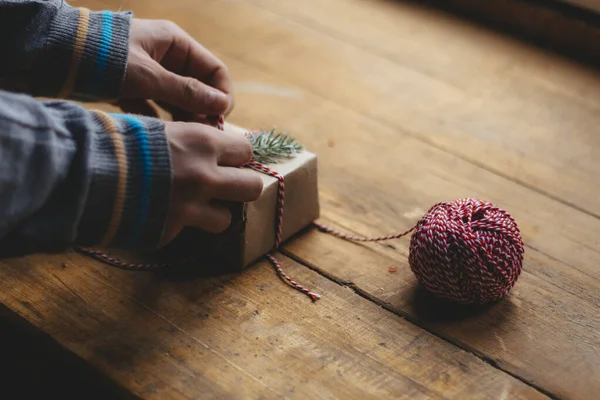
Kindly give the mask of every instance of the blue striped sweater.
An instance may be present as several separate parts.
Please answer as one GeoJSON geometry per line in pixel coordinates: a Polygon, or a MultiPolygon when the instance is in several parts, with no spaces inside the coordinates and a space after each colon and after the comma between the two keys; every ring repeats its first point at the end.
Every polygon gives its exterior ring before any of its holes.
{"type": "Polygon", "coordinates": [[[131,12],[92,11],[71,6],[60,0],[0,0],[0,256],[17,256],[37,252],[53,252],[62,251],[74,245],[114,247],[132,249],[153,249],[161,239],[170,204],[172,179],[170,155],[162,120],[133,115],[113,114],[87,109],[72,101],[110,101],[118,98],[127,63],[131,12]],[[57,99],[43,101],[35,97],[57,99]]]}

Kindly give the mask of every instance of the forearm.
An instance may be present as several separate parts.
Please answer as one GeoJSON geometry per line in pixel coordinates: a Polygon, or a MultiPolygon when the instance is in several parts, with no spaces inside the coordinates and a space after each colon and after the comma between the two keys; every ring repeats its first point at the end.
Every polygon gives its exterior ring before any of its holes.
{"type": "Polygon", "coordinates": [[[60,0],[0,0],[0,89],[26,93],[37,96],[83,100],[111,100],[117,98],[126,69],[128,49],[131,13],[127,12],[91,11],[84,8],[75,8],[60,0]]]}
{"type": "Polygon", "coordinates": [[[38,252],[54,252],[64,250],[75,244],[90,246],[97,245],[136,249],[153,249],[161,239],[171,195],[171,169],[169,149],[164,133],[164,124],[158,119],[92,112],[73,103],[62,101],[40,102],[28,96],[12,94],[0,91],[0,200],[0,256],[12,256],[38,252]]]}

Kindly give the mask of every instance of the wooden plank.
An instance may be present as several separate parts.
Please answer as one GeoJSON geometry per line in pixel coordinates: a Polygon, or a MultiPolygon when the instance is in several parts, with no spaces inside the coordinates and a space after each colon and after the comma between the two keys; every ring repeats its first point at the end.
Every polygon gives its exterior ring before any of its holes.
{"type": "Polygon", "coordinates": [[[600,168],[600,158],[596,156],[600,137],[594,133],[600,107],[600,77],[593,70],[452,17],[410,3],[358,0],[325,2],[311,0],[300,3],[289,1],[254,0],[246,2],[211,1],[201,2],[181,2],[176,9],[145,8],[143,15],[163,16],[180,21],[198,7],[202,8],[197,24],[187,26],[199,40],[227,55],[274,75],[315,94],[378,121],[392,129],[409,134],[445,151],[595,215],[600,217],[600,204],[597,200],[597,172],[600,168]]]}
{"type": "MultiPolygon", "coordinates": [[[[261,127],[273,122],[272,110],[277,109],[277,125],[293,134],[319,155],[322,211],[327,220],[341,223],[343,228],[365,235],[387,234],[408,228],[436,201],[472,196],[490,200],[506,208],[516,217],[527,244],[525,270],[511,299],[502,306],[465,319],[425,325],[440,335],[497,363],[501,367],[563,398],[593,398],[600,388],[595,378],[600,370],[600,321],[599,316],[600,292],[598,240],[600,229],[598,220],[505,179],[494,175],[441,151],[430,148],[422,143],[279,81],[263,78],[261,74],[228,59],[229,64],[242,82],[259,82],[265,86],[298,94],[294,97],[269,97],[259,94],[243,94],[238,97],[241,104],[254,104],[252,108],[238,110],[235,118],[261,127]],[[302,109],[316,109],[309,117],[302,109]],[[494,333],[481,333],[489,329],[494,333]]],[[[360,292],[417,322],[428,322],[419,311],[419,300],[412,297],[415,282],[407,268],[408,241],[391,242],[395,250],[381,246],[370,246],[378,251],[366,253],[356,250],[362,248],[316,232],[298,239],[301,245],[290,244],[286,249],[292,254],[340,282],[348,282],[360,292]],[[403,273],[387,276],[388,266],[398,266],[403,273]]]]}
{"type": "Polygon", "coordinates": [[[254,105],[236,109],[232,121],[240,125],[267,128],[273,123],[296,136],[319,156],[322,210],[325,220],[339,222],[344,228],[367,235],[376,235],[406,229],[436,201],[471,196],[484,198],[505,207],[518,219],[527,247],[525,271],[509,300],[480,314],[470,315],[453,320],[451,311],[444,307],[440,313],[449,312],[448,319],[439,321],[438,315],[429,316],[430,308],[440,306],[415,294],[415,282],[406,265],[407,241],[393,242],[394,250],[383,246],[371,246],[369,251],[321,233],[311,233],[286,246],[291,255],[311,265],[323,273],[460,346],[558,397],[569,398],[589,398],[600,389],[595,378],[600,370],[600,321],[598,315],[600,296],[598,240],[600,225],[597,220],[508,180],[492,174],[362,116],[263,73],[233,59],[223,56],[237,80],[239,104],[254,105]],[[387,276],[387,268],[392,265],[400,267],[397,275],[387,276]],[[278,111],[274,122],[273,110],[278,111]]]}
{"type": "Polygon", "coordinates": [[[299,299],[293,291],[279,281],[269,263],[261,263],[237,275],[201,276],[196,272],[160,274],[136,273],[109,268],[79,255],[68,254],[51,260],[44,256],[34,256],[0,263],[0,300],[69,349],[84,358],[138,396],[145,398],[201,398],[205,399],[262,398],[354,398],[358,399],[451,398],[487,398],[500,396],[523,399],[546,398],[541,393],[485,363],[474,356],[430,334],[333,282],[281,256],[284,266],[290,273],[329,295],[317,306],[299,299]]]}
{"type": "MultiPolygon", "coordinates": [[[[425,72],[375,58],[371,69],[369,53],[285,21],[268,11],[238,3],[146,1],[133,6],[137,15],[174,19],[225,58],[239,84],[238,107],[231,121],[249,127],[276,125],[290,130],[319,155],[325,216],[363,234],[381,233],[406,227],[434,201],[469,195],[481,196],[505,206],[517,217],[528,244],[527,270],[510,300],[486,313],[461,320],[432,323],[402,298],[389,307],[456,343],[462,345],[546,391],[569,398],[585,398],[595,390],[598,362],[598,225],[597,220],[402,133],[382,116],[392,116],[394,108],[413,126],[440,131],[469,131],[498,120],[506,125],[517,124],[525,138],[541,134],[555,120],[544,113],[538,129],[519,124],[517,109],[525,103],[518,95],[503,92],[503,83],[514,91],[513,76],[496,78],[491,67],[473,76],[496,96],[494,101],[487,98],[476,108],[475,83],[465,89],[438,79],[421,79],[425,72]],[[461,116],[475,118],[482,109],[496,117],[474,121],[451,117],[463,100],[467,109],[461,116]],[[395,94],[398,88],[406,89],[405,97],[394,105],[395,94]],[[447,119],[432,125],[429,116],[439,113],[447,119]],[[270,78],[250,66],[260,68],[281,79],[270,78]],[[420,102],[408,102],[409,93],[420,102]]],[[[411,375],[410,341],[424,332],[395,318],[393,323],[384,321],[377,306],[295,265],[287,264],[301,281],[326,295],[316,308],[299,300],[263,265],[242,274],[222,289],[212,281],[180,283],[137,279],[77,258],[70,259],[65,275],[58,275],[77,295],[71,293],[49,274],[56,273],[58,258],[33,257],[4,263],[0,283],[2,300],[38,326],[49,331],[63,343],[141,393],[151,391],[189,396],[204,388],[225,398],[238,383],[231,361],[251,375],[240,372],[243,388],[235,394],[275,396],[288,390],[290,381],[316,379],[315,387],[296,386],[298,396],[354,389],[357,397],[380,389],[372,374],[377,370],[389,389],[413,396],[472,398],[472,389],[484,397],[503,393],[494,383],[498,371],[480,363],[463,374],[455,368],[449,370],[450,378],[471,386],[463,391],[454,380],[441,395],[434,383],[441,381],[426,366],[411,375]],[[201,322],[189,315],[198,315],[208,303],[225,322],[201,322]],[[373,344],[388,335],[399,347],[381,357],[373,344]],[[284,340],[284,355],[275,346],[251,345],[254,332],[258,337],[284,340]],[[331,367],[320,370],[319,356],[350,369],[341,379],[331,367]],[[256,326],[250,316],[265,299],[274,305],[259,310],[263,317],[256,326]],[[388,368],[400,372],[401,377],[376,368],[383,359],[399,363],[388,368]],[[260,362],[252,361],[257,349],[266,351],[260,362]],[[487,382],[479,374],[494,374],[487,382]],[[243,349],[239,362],[234,349],[243,349]]],[[[372,293],[372,286],[381,281],[382,293],[402,293],[413,284],[407,275],[381,278],[380,272],[407,255],[404,242],[398,242],[396,251],[379,247],[367,257],[355,246],[328,238],[321,243],[292,247],[294,257],[302,257],[336,279],[343,277],[334,264],[341,250],[351,257],[346,266],[355,290],[389,306],[385,297],[372,293]]],[[[583,96],[585,124],[596,121],[588,110],[590,91],[574,96],[563,81],[553,87],[569,112],[569,101],[583,96]]],[[[572,148],[571,159],[585,158],[592,143],[572,148]]],[[[470,148],[491,159],[496,151],[487,151],[475,141],[470,148]]],[[[523,50],[503,57],[524,56],[539,63],[538,57],[523,50]]],[[[426,341],[427,354],[448,354],[426,341]]],[[[538,163],[534,156],[516,160],[529,167],[538,163]]],[[[538,155],[553,155],[544,140],[538,155]]],[[[565,163],[541,165],[552,173],[565,163]]],[[[550,104],[550,91],[535,94],[550,104]]],[[[502,148],[498,143],[498,154],[513,154],[502,148]]],[[[497,139],[498,131],[491,130],[488,137],[497,139]]],[[[448,351],[464,353],[448,344],[448,351]]],[[[585,88],[579,79],[570,83],[585,88]]],[[[436,358],[443,369],[451,368],[436,358]]]]}
{"type": "MultiPolygon", "coordinates": [[[[303,87],[289,83],[288,76],[296,77],[288,70],[269,69],[268,75],[253,67],[269,49],[274,51],[281,47],[294,49],[292,44],[276,45],[271,42],[271,46],[257,45],[258,50],[243,57],[233,57],[219,50],[218,54],[229,66],[235,78],[240,104],[253,104],[238,107],[232,116],[232,122],[247,126],[269,128],[274,124],[285,130],[289,130],[308,146],[319,154],[320,178],[323,187],[332,188],[332,193],[326,193],[325,204],[333,206],[346,220],[358,213],[358,219],[367,214],[369,219],[355,222],[352,227],[363,231],[375,227],[380,231],[391,231],[414,222],[414,212],[405,217],[406,210],[416,210],[422,214],[433,202],[469,195],[486,197],[503,204],[517,215],[527,243],[542,252],[578,270],[570,276],[568,270],[558,272],[568,276],[564,284],[579,277],[579,283],[588,289],[579,294],[598,301],[594,285],[599,276],[597,266],[600,227],[597,220],[525,188],[509,180],[487,172],[452,155],[426,145],[401,131],[316,95],[303,87]],[[370,207],[353,204],[355,199],[353,193],[360,193],[370,207]],[[391,219],[389,213],[398,216],[391,219]],[[277,110],[276,118],[272,110],[277,110]]],[[[203,4],[202,22],[189,27],[200,39],[209,37],[208,30],[217,28],[208,21],[215,20],[221,9],[216,7],[216,1],[203,4]]],[[[246,25],[262,26],[266,36],[274,26],[273,38],[286,35],[282,31],[286,25],[276,20],[266,21],[250,13],[253,18],[245,17],[246,25]]],[[[240,17],[250,9],[237,3],[228,13],[240,17]]],[[[193,12],[184,7],[174,14],[165,11],[167,17],[177,19],[181,12],[193,12]]],[[[243,31],[236,34],[254,43],[253,35],[243,31]]],[[[229,44],[214,44],[214,48],[229,50],[229,44]]],[[[322,59],[320,69],[327,70],[329,60],[322,59]]],[[[537,130],[533,132],[521,131],[521,137],[534,136],[537,130]]],[[[572,149],[572,159],[582,152],[577,147],[572,149]]],[[[420,121],[428,119],[416,114],[412,120],[420,121]]],[[[286,54],[273,63],[286,62],[286,54]]],[[[362,95],[362,88],[355,84],[354,88],[362,95]]],[[[513,97],[505,97],[505,102],[511,104],[513,97]]],[[[462,124],[456,121],[457,130],[462,129],[462,124]]],[[[347,77],[348,87],[354,76],[347,77]]],[[[228,42],[221,37],[214,40],[228,42]]],[[[558,279],[556,285],[563,285],[558,279]]]]}
{"type": "MultiPolygon", "coordinates": [[[[495,176],[458,159],[340,108],[303,93],[302,98],[261,100],[261,95],[240,95],[240,103],[257,105],[251,109],[238,111],[238,118],[262,126],[272,120],[272,110],[277,108],[277,124],[295,134],[314,151],[319,153],[322,212],[327,219],[342,223],[343,227],[364,235],[377,235],[400,231],[410,226],[436,201],[472,196],[488,199],[508,209],[518,219],[527,247],[525,270],[511,299],[502,306],[465,320],[448,321],[428,326],[444,337],[498,363],[503,368],[563,398],[592,398],[600,388],[595,378],[600,370],[600,324],[599,315],[600,293],[598,241],[600,226],[597,220],[509,181],[495,176]],[[299,118],[298,111],[311,107],[321,110],[310,117],[299,118]],[[494,333],[483,334],[488,329],[494,333]]],[[[385,254],[359,252],[354,246],[323,234],[318,233],[299,239],[300,246],[292,244],[287,248],[291,253],[341,282],[351,282],[362,293],[391,307],[394,311],[420,322],[423,317],[418,311],[419,302],[411,297],[414,281],[407,267],[408,241],[391,242],[395,250],[376,245],[377,252],[385,254]],[[403,273],[387,277],[387,267],[397,265],[403,273]]],[[[248,69],[230,62],[236,72],[247,81],[259,81],[266,86],[281,87],[293,92],[294,88],[272,80],[250,79],[248,69]]]]}
{"type": "Polygon", "coordinates": [[[580,61],[594,64],[598,67],[600,60],[600,47],[597,42],[600,37],[600,19],[594,9],[583,3],[587,1],[599,3],[595,0],[491,0],[484,2],[473,0],[451,0],[443,2],[431,0],[413,2],[449,12],[463,18],[469,19],[486,28],[492,28],[504,34],[507,33],[540,47],[554,51],[580,61]]]}
{"type": "MultiPolygon", "coordinates": [[[[384,256],[381,252],[365,248],[357,250],[334,238],[322,238],[323,234],[314,232],[291,244],[287,249],[295,258],[312,266],[337,281],[352,287],[371,300],[461,347],[471,351],[501,369],[519,377],[553,397],[569,399],[594,399],[600,387],[597,377],[600,372],[599,335],[600,323],[597,304],[584,303],[575,295],[569,294],[529,273],[524,274],[508,299],[493,307],[479,310],[454,308],[433,298],[418,285],[405,260],[384,256]],[[398,267],[398,272],[391,274],[386,270],[390,266],[398,267]]],[[[547,262],[542,255],[530,251],[526,268],[534,264],[547,262]]],[[[398,246],[400,251],[407,251],[403,246],[398,246]]]]}
{"type": "MultiPolygon", "coordinates": [[[[216,49],[232,70],[238,84],[238,105],[232,120],[244,126],[269,127],[272,123],[291,131],[320,156],[323,215],[351,230],[370,235],[392,232],[409,227],[433,202],[468,196],[481,197],[504,206],[517,218],[528,246],[526,270],[509,304],[513,312],[498,308],[466,321],[431,326],[437,333],[496,362],[501,367],[558,396],[584,398],[597,391],[598,351],[599,262],[598,241],[600,230],[599,220],[515,183],[514,174],[529,173],[520,179],[532,186],[538,185],[555,194],[584,188],[578,180],[589,184],[577,203],[596,208],[592,152],[597,141],[585,129],[595,124],[597,78],[579,67],[455,21],[421,12],[406,15],[387,9],[356,7],[357,2],[348,2],[356,14],[352,22],[363,30],[370,20],[373,27],[392,29],[391,21],[383,19],[386,10],[397,19],[395,24],[424,35],[411,36],[414,43],[401,42],[407,53],[404,60],[421,66],[403,67],[309,29],[251,5],[237,3],[203,2],[194,24],[183,26],[211,48],[216,49]],[[454,137],[470,151],[469,157],[447,154],[456,150],[430,141],[445,152],[423,143],[421,136],[408,135],[380,116],[393,116],[395,109],[403,125],[414,126],[442,141],[453,132],[468,132],[454,137]],[[513,173],[505,179],[461,159],[472,157],[480,164],[507,162],[513,173]],[[457,67],[443,70],[425,69],[427,59],[434,56],[461,61],[457,67]],[[479,336],[481,329],[508,318],[510,330],[494,330],[496,344],[479,336]],[[506,139],[492,124],[520,128],[506,139]],[[570,126],[570,147],[553,124],[570,126]],[[457,38],[459,45],[443,45],[441,36],[457,38]],[[469,62],[475,63],[468,80],[463,77],[469,62]],[[560,111],[560,117],[542,109],[541,104],[560,111]],[[419,31],[420,25],[435,33],[433,41],[424,31],[419,31]],[[270,78],[249,67],[259,68],[280,79],[270,78]],[[494,46],[496,53],[484,51],[494,46]]],[[[350,281],[376,301],[389,301],[372,290],[392,260],[405,266],[406,242],[395,244],[396,250],[374,247],[387,256],[361,255],[346,244],[323,240],[292,252],[340,281],[350,281]],[[350,255],[343,265],[351,279],[337,273],[335,255],[340,249],[350,255]]],[[[176,8],[145,8],[146,12],[179,21],[195,12],[191,3],[180,2],[176,8]]],[[[413,305],[405,299],[397,303],[393,309],[422,323],[413,305]]],[[[399,273],[394,294],[414,283],[399,273]]],[[[336,16],[328,24],[335,26],[336,16]]]]}
{"type": "Polygon", "coordinates": [[[0,361],[0,370],[2,374],[2,397],[12,399],[25,399],[46,398],[99,400],[114,399],[126,400],[135,399],[127,390],[120,387],[100,373],[84,360],[67,351],[50,337],[34,327],[5,306],[0,305],[0,353],[2,357],[0,361]]]}

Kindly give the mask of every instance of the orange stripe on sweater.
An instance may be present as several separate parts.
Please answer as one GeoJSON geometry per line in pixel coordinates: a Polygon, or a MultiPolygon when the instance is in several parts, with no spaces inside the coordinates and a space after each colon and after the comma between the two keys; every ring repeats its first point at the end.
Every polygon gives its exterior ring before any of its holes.
{"type": "Polygon", "coordinates": [[[73,54],[71,62],[69,66],[68,74],[65,82],[61,90],[58,95],[59,98],[68,98],[71,94],[73,90],[81,62],[82,55],[85,48],[89,26],[90,10],[83,8],[79,8],[80,13],[79,15],[78,26],[75,41],[73,48],[73,54]]]}
{"type": "Polygon", "coordinates": [[[104,237],[100,243],[100,247],[105,247],[113,240],[120,225],[124,205],[127,186],[127,175],[128,171],[126,151],[123,140],[114,121],[105,113],[101,111],[93,111],[99,117],[103,124],[106,132],[112,138],[118,165],[118,175],[117,188],[113,206],[113,213],[104,237]]]}

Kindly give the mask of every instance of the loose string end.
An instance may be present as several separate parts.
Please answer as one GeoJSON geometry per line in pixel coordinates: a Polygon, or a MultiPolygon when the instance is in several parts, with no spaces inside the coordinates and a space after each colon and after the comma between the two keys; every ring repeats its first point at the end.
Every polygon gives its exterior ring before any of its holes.
{"type": "MultiPolygon", "coordinates": [[[[75,247],[74,250],[87,256],[103,262],[107,264],[121,269],[139,271],[146,271],[167,268],[175,263],[134,263],[126,262],[114,257],[112,257],[101,251],[89,248],[81,247],[75,247]]],[[[190,257],[180,260],[177,263],[182,263],[190,261],[190,257]]]]}
{"type": "Polygon", "coordinates": [[[315,302],[321,298],[321,295],[314,292],[304,287],[299,284],[284,272],[279,262],[271,254],[266,255],[273,265],[277,272],[280,277],[287,283],[297,290],[301,292],[310,297],[313,302],[315,302]]]}
{"type": "MultiPolygon", "coordinates": [[[[282,241],[282,233],[285,191],[285,180],[282,175],[259,162],[254,159],[244,166],[250,168],[278,179],[277,207],[275,248],[278,248],[282,241]]],[[[97,250],[78,247],[78,251],[88,256],[99,260],[118,268],[130,270],[150,270],[172,266],[175,263],[163,264],[136,264],[122,261],[109,255],[97,250]]],[[[297,290],[307,295],[314,302],[320,299],[320,295],[305,288],[296,282],[284,272],[278,261],[271,255],[267,253],[267,256],[275,268],[281,279],[297,290]]],[[[223,115],[209,117],[209,123],[222,131],[224,130],[225,122],[223,115]]],[[[191,258],[187,258],[177,263],[187,262],[191,258]]],[[[251,131],[245,134],[248,138],[253,132],[251,131]]]]}

